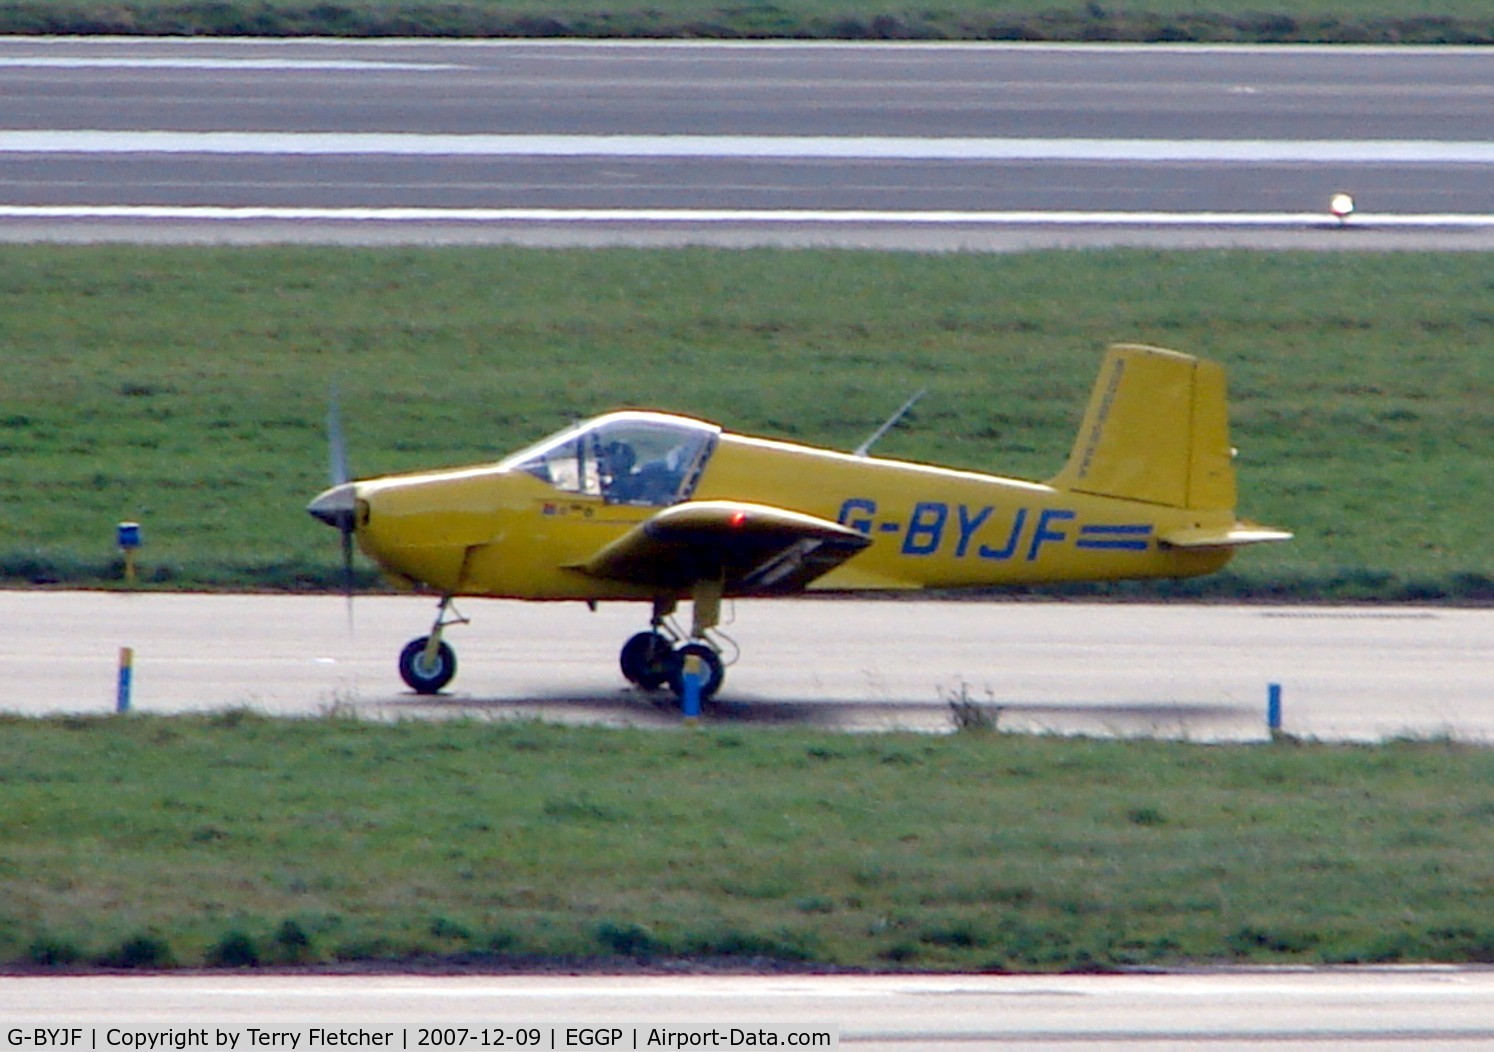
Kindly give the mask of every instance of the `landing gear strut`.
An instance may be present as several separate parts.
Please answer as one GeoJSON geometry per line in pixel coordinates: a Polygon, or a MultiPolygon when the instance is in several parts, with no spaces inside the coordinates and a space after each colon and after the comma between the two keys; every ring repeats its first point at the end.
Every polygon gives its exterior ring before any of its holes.
{"type": "Polygon", "coordinates": [[[442,639],[443,629],[454,624],[465,624],[469,621],[457,613],[452,605],[452,595],[442,597],[430,635],[411,640],[402,650],[399,660],[399,671],[404,682],[418,694],[429,695],[437,693],[453,679],[458,668],[454,649],[442,639]],[[452,616],[448,619],[448,610],[452,616]]]}
{"type": "MultiPolygon", "coordinates": [[[[633,635],[621,649],[619,664],[625,679],[650,692],[666,686],[682,700],[685,693],[684,677],[687,657],[699,658],[704,674],[700,689],[701,701],[708,700],[718,692],[724,680],[725,666],[714,630],[719,623],[721,592],[719,584],[708,582],[696,587],[693,597],[693,622],[687,635],[673,620],[677,604],[673,598],[654,601],[650,629],[633,635]]],[[[399,673],[406,684],[419,695],[434,695],[447,686],[457,674],[457,659],[453,648],[441,638],[446,627],[470,622],[455,610],[450,594],[441,599],[430,633],[408,642],[399,656],[399,673]]]]}
{"type": "Polygon", "coordinates": [[[706,674],[701,686],[701,700],[711,699],[720,688],[724,679],[725,667],[719,648],[708,634],[719,624],[720,590],[708,585],[697,589],[694,599],[694,622],[688,637],[671,621],[677,604],[673,599],[654,601],[650,630],[638,633],[629,639],[622,648],[619,664],[624,677],[645,690],[654,691],[666,685],[679,697],[683,699],[685,659],[690,656],[700,657],[706,674]]]}

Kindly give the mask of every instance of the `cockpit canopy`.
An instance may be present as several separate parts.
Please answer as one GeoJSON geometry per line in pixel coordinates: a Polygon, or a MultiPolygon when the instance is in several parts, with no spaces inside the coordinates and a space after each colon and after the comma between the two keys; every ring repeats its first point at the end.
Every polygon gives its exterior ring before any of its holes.
{"type": "Polygon", "coordinates": [[[720,427],[688,418],[648,412],[630,411],[609,414],[573,426],[507,458],[499,467],[526,472],[560,490],[581,495],[600,497],[609,503],[666,506],[689,498],[719,435],[720,427]]]}

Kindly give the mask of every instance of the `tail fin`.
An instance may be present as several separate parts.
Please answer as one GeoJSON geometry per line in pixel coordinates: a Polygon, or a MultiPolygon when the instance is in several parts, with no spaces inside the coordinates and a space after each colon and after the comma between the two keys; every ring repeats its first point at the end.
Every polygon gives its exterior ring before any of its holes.
{"type": "Polygon", "coordinates": [[[1219,364],[1176,352],[1141,345],[1119,344],[1109,347],[1067,465],[1050,483],[1057,488],[1172,507],[1202,510],[1233,510],[1237,496],[1228,431],[1224,371],[1219,364]]]}

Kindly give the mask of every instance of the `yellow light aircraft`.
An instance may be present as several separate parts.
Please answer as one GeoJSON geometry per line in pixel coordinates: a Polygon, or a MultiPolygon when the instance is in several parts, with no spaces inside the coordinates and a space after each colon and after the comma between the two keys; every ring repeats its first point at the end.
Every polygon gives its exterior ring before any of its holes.
{"type": "Polygon", "coordinates": [[[339,427],[333,426],[334,485],[310,503],[309,514],[340,529],[349,566],[353,540],[397,584],[428,587],[441,595],[433,629],[405,647],[398,664],[404,681],[419,694],[439,692],[456,674],[455,655],[442,633],[457,622],[450,605],[456,596],[652,603],[651,625],[625,642],[620,659],[622,675],[645,690],[668,685],[680,695],[686,656],[704,661],[703,698],[718,691],[725,673],[715,632],[723,598],[839,591],[982,587],[1066,581],[1195,576],[1219,570],[1240,546],[1290,539],[1291,533],[1238,521],[1223,369],[1213,362],[1141,345],[1114,345],[1106,356],[1067,464],[1050,482],[1038,483],[870,456],[843,452],[730,433],[699,419],[653,412],[617,411],[577,424],[495,464],[345,482],[339,427]],[[672,617],[680,601],[692,602],[692,623],[687,632],[672,617]]]}

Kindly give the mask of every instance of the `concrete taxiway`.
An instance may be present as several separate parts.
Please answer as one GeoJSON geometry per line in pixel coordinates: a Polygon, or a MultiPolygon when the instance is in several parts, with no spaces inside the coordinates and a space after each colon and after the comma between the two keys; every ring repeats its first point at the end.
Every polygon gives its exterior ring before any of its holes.
{"type": "MultiPolygon", "coordinates": [[[[727,610],[728,659],[738,657],[708,721],[799,724],[826,728],[948,730],[952,698],[983,704],[1005,729],[1042,732],[1146,735],[1204,740],[1251,740],[1265,737],[1268,684],[1280,684],[1285,731],[1325,739],[1374,740],[1397,735],[1445,735],[1483,743],[1494,739],[1494,609],[794,599],[738,602],[727,610]]],[[[440,697],[416,697],[398,678],[394,661],[404,642],[428,631],[435,604],[429,598],[380,596],[357,599],[351,618],[341,597],[140,594],[0,591],[0,710],[30,713],[114,711],[120,647],[134,649],[131,703],[136,711],[162,713],[246,706],[276,715],[312,715],[334,709],[376,718],[464,715],[665,727],[679,723],[669,699],[630,689],[617,670],[618,647],[646,623],[646,608],[636,604],[533,604],[476,600],[458,604],[473,623],[447,630],[459,660],[459,676],[440,697]]]]}
{"type": "Polygon", "coordinates": [[[1494,970],[1417,968],[1357,971],[1260,971],[1148,976],[986,976],[962,975],[801,976],[431,976],[223,975],[10,979],[0,982],[0,1016],[11,1033],[28,1037],[42,1028],[78,1029],[77,1047],[136,1051],[156,1034],[160,1048],[230,1048],[224,1034],[237,1039],[236,1048],[276,1048],[320,1052],[333,1034],[341,1045],[390,1048],[731,1048],[730,1031],[778,1036],[827,1034],[840,1045],[875,1052],[924,1048],[1081,1050],[1285,1049],[1464,1050],[1494,1045],[1494,970]]]}

